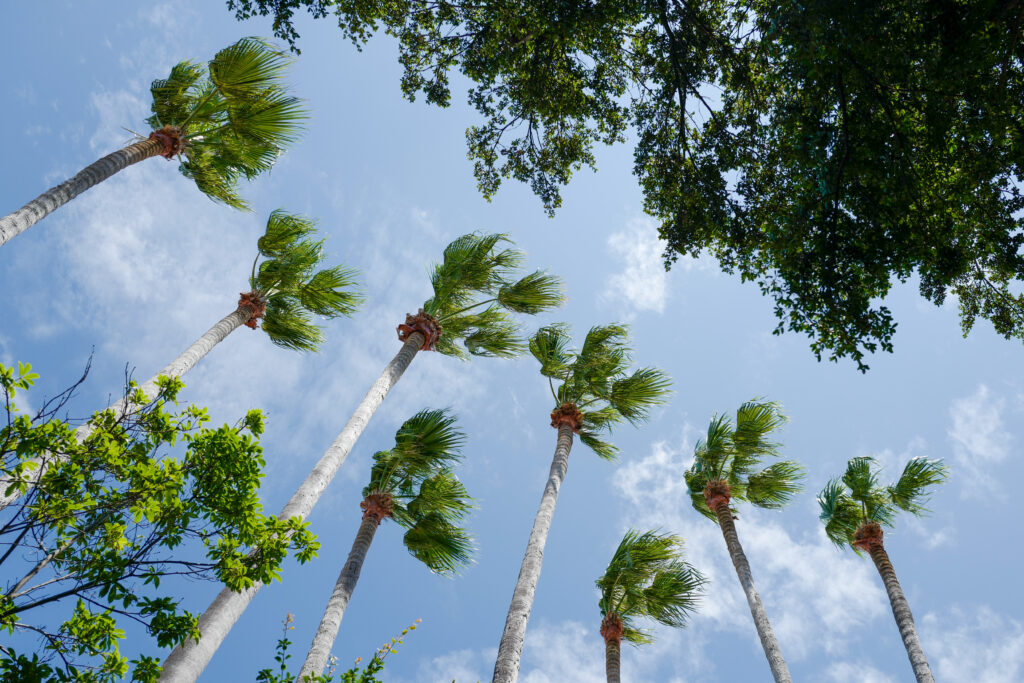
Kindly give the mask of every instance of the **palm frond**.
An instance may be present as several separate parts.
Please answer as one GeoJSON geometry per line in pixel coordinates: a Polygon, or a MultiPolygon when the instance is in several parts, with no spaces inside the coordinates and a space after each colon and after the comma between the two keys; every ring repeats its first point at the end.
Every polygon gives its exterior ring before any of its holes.
{"type": "Polygon", "coordinates": [[[508,249],[496,250],[497,245],[509,241],[506,235],[469,233],[451,242],[445,249],[442,263],[434,266],[430,275],[434,295],[423,309],[443,322],[446,317],[456,314],[471,303],[475,294],[490,294],[496,296],[506,274],[522,262],[524,255],[520,252],[508,249]]]}
{"type": "Polygon", "coordinates": [[[312,320],[311,316],[291,297],[282,293],[269,297],[265,314],[261,327],[275,345],[291,350],[304,351],[317,351],[323,340],[322,330],[312,320]]]}
{"type": "Polygon", "coordinates": [[[873,457],[868,456],[854,457],[848,461],[847,469],[842,478],[843,483],[847,486],[853,499],[859,501],[864,501],[870,498],[879,488],[876,470],[877,463],[873,457]]]}
{"type": "Polygon", "coordinates": [[[712,520],[717,521],[717,516],[708,506],[704,494],[705,488],[712,479],[708,474],[705,464],[698,458],[691,467],[685,471],[684,478],[693,508],[699,513],[712,520]]]}
{"type": "Polygon", "coordinates": [[[419,519],[431,514],[436,514],[451,524],[455,524],[462,520],[475,506],[461,481],[449,469],[443,469],[432,476],[422,480],[418,493],[405,506],[411,518],[419,519]]]}
{"type": "Polygon", "coordinates": [[[262,98],[266,90],[276,87],[293,60],[285,52],[278,50],[268,42],[256,37],[245,37],[218,52],[209,64],[210,79],[224,95],[240,100],[254,100],[262,98]]]}
{"type": "Polygon", "coordinates": [[[941,460],[934,460],[922,457],[917,457],[908,461],[900,478],[895,484],[887,487],[887,492],[891,501],[899,508],[917,515],[925,514],[929,510],[924,506],[931,494],[926,489],[931,486],[943,483],[948,475],[948,469],[941,460]]]}
{"type": "Polygon", "coordinates": [[[764,457],[774,457],[778,455],[779,444],[769,439],[770,435],[785,423],[786,419],[777,403],[770,402],[747,401],[737,410],[736,421],[732,436],[733,451],[729,475],[729,481],[740,481],[749,476],[764,457]]]}
{"type": "Polygon", "coordinates": [[[826,535],[834,544],[840,547],[852,544],[856,530],[865,520],[862,513],[862,506],[847,495],[847,489],[840,479],[832,479],[826,485],[817,498],[821,511],[819,517],[825,524],[826,535]]]}
{"type": "Polygon", "coordinates": [[[541,374],[547,378],[563,380],[571,364],[575,357],[568,346],[571,342],[569,327],[565,324],[559,323],[540,328],[529,340],[529,347],[531,354],[541,363],[541,374]]]}
{"type": "Polygon", "coordinates": [[[472,537],[465,530],[450,523],[437,513],[431,513],[418,520],[404,535],[404,544],[411,554],[426,565],[433,572],[446,575],[452,575],[472,563],[472,555],[475,549],[472,537]]]}
{"type": "Polygon", "coordinates": [[[258,251],[263,257],[271,258],[284,255],[288,250],[300,241],[316,232],[316,220],[302,215],[289,213],[283,207],[273,211],[269,216],[264,234],[257,242],[258,251]]]}
{"type": "Polygon", "coordinates": [[[218,135],[227,136],[235,142],[246,142],[252,144],[252,149],[259,150],[260,155],[251,165],[266,171],[284,148],[298,141],[305,123],[309,117],[309,113],[302,101],[279,88],[267,89],[259,99],[250,101],[227,100],[225,104],[227,121],[218,128],[201,130],[203,144],[215,141],[218,135]],[[272,156],[262,157],[264,153],[272,156]]]}
{"type": "Polygon", "coordinates": [[[800,492],[803,488],[800,482],[804,475],[804,469],[800,464],[793,461],[782,461],[775,463],[761,471],[748,477],[744,496],[746,500],[759,507],[771,509],[778,509],[789,503],[794,495],[800,492]]]}
{"type": "Polygon", "coordinates": [[[733,450],[732,440],[733,430],[731,420],[728,415],[717,415],[712,418],[707,431],[706,437],[698,442],[695,448],[695,459],[701,466],[702,471],[706,473],[707,480],[726,479],[726,466],[733,450]]]}
{"type": "Polygon", "coordinates": [[[418,462],[429,462],[442,469],[461,459],[461,450],[467,441],[465,433],[458,429],[456,416],[448,409],[423,409],[403,423],[396,433],[394,451],[402,457],[418,462]]]}
{"type": "Polygon", "coordinates": [[[194,181],[198,189],[212,199],[239,210],[251,211],[251,205],[237,192],[238,174],[231,166],[225,168],[216,158],[213,152],[208,149],[192,149],[189,155],[179,166],[179,171],[186,177],[194,181]]]}
{"type": "Polygon", "coordinates": [[[529,314],[535,314],[558,307],[564,303],[565,297],[563,292],[564,286],[560,278],[547,274],[542,271],[536,271],[512,283],[502,285],[497,292],[497,302],[506,309],[515,312],[529,314]]]}
{"type": "Polygon", "coordinates": [[[306,283],[298,286],[298,299],[302,307],[316,314],[329,318],[352,315],[365,300],[358,287],[358,271],[353,268],[339,265],[315,273],[306,283]]]}
{"type": "Polygon", "coordinates": [[[526,342],[519,335],[519,328],[512,320],[478,327],[464,338],[463,342],[468,352],[473,356],[511,358],[522,354],[526,349],[526,342]]]}
{"type": "Polygon", "coordinates": [[[617,459],[619,451],[617,447],[612,444],[601,439],[599,432],[585,427],[580,431],[579,438],[581,442],[601,458],[606,460],[613,461],[617,459]]]}
{"type": "Polygon", "coordinates": [[[630,375],[612,382],[609,402],[620,415],[635,426],[647,419],[651,408],[665,403],[671,392],[671,381],[668,374],[656,368],[642,368],[635,371],[630,375]]]}
{"type": "Polygon", "coordinates": [[[196,94],[192,91],[201,80],[204,72],[202,65],[183,60],[174,66],[166,79],[154,80],[151,85],[152,102],[151,107],[153,114],[148,121],[151,127],[159,128],[165,125],[176,125],[187,118],[191,109],[196,103],[196,94]]]}

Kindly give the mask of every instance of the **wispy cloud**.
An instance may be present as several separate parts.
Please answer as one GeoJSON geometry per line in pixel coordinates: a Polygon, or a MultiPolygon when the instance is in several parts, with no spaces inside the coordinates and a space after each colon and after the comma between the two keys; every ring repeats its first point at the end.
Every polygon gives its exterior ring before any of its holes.
{"type": "Polygon", "coordinates": [[[987,386],[981,383],[975,393],[970,396],[953,401],[949,412],[953,424],[947,433],[952,445],[954,458],[965,496],[978,497],[1004,497],[1005,493],[994,474],[995,467],[1009,456],[1012,438],[1003,425],[1002,415],[1007,403],[1002,397],[994,395],[987,386]]]}
{"type": "Polygon", "coordinates": [[[611,235],[608,239],[608,250],[623,262],[623,270],[608,278],[608,284],[602,295],[606,299],[628,304],[633,311],[648,311],[663,312],[668,298],[667,273],[664,267],[662,255],[665,244],[657,235],[655,224],[650,219],[634,219],[622,230],[611,235]]]}
{"type": "Polygon", "coordinates": [[[938,680],[967,681],[974,683],[1015,683],[1024,679],[1024,626],[1020,621],[998,613],[985,605],[974,610],[955,608],[944,614],[927,613],[921,621],[921,638],[938,680]]]}

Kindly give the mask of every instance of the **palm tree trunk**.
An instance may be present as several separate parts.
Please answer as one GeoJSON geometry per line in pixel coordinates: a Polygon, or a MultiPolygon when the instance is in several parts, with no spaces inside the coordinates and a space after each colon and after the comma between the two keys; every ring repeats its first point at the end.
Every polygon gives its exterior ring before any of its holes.
{"type": "Polygon", "coordinates": [[[912,666],[917,683],[934,683],[934,679],[918,638],[911,610],[896,576],[894,569],[881,542],[870,544],[869,553],[883,581],[899,631],[912,666]]]}
{"type": "Polygon", "coordinates": [[[749,564],[739,541],[728,502],[716,506],[714,510],[718,520],[741,585],[745,593],[759,638],[769,663],[772,674],[776,683],[792,683],[792,680],[759,595],[754,585],[749,564]]]}
{"type": "Polygon", "coordinates": [[[164,149],[164,143],[157,139],[151,138],[130,145],[104,157],[85,168],[72,178],[48,190],[18,210],[0,219],[0,246],[30,227],[53,211],[98,183],[131,165],[148,158],[159,155],[164,149]]]}
{"type": "MultiPolygon", "coordinates": [[[[139,387],[148,402],[152,401],[160,392],[155,381],[161,376],[176,378],[185,374],[192,368],[219,343],[225,339],[230,333],[247,321],[252,314],[252,308],[248,305],[240,305],[236,310],[223,318],[206,332],[173,361],[139,387]]],[[[0,479],[0,511],[19,499],[36,485],[53,461],[46,456],[40,456],[25,462],[34,462],[38,464],[24,493],[15,491],[8,495],[2,494],[12,481],[6,478],[0,479]]],[[[76,429],[75,434],[76,440],[82,444],[94,429],[88,423],[76,429]]],[[[127,396],[107,408],[120,415],[128,409],[127,396]]]]}
{"type": "Polygon", "coordinates": [[[309,652],[296,680],[301,681],[307,676],[322,674],[327,664],[330,651],[336,639],[345,610],[358,580],[367,553],[381,520],[376,514],[365,514],[345,564],[342,568],[309,652]]]}
{"type": "Polygon", "coordinates": [[[567,424],[559,424],[557,443],[549,475],[531,533],[508,613],[504,630],[500,643],[492,683],[513,683],[517,680],[525,632],[541,570],[544,548],[552,520],[559,490],[567,471],[568,459],[573,440],[573,429],[567,424]]]}
{"type": "Polygon", "coordinates": [[[606,640],[606,677],[608,683],[620,683],[620,642],[615,638],[606,640]]]}
{"type": "MultiPolygon", "coordinates": [[[[389,392],[401,377],[424,342],[424,336],[419,332],[413,332],[367,393],[344,428],[282,510],[278,518],[288,519],[294,516],[306,518],[342,464],[371,417],[389,392]]],[[[198,624],[202,636],[198,641],[190,640],[176,647],[164,662],[160,679],[162,683],[192,683],[198,678],[230,630],[262,586],[262,582],[256,582],[252,587],[236,593],[225,586],[201,617],[198,624]]]]}

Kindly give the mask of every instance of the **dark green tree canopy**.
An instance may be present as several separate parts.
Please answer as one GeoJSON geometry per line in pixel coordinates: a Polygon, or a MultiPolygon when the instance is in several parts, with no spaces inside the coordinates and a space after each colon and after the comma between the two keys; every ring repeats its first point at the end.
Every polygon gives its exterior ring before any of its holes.
{"type": "Polygon", "coordinates": [[[7,411],[0,430],[0,471],[10,490],[20,487],[24,495],[0,514],[0,632],[38,637],[41,643],[32,657],[21,654],[6,642],[0,649],[0,677],[5,681],[120,681],[131,672],[132,680],[156,680],[160,659],[144,655],[130,662],[118,651],[127,620],[143,624],[156,647],[171,647],[198,636],[198,616],[181,609],[175,590],[160,586],[162,577],[178,576],[215,581],[236,590],[279,578],[280,566],[290,548],[301,563],[313,557],[319,545],[300,519],[283,520],[263,514],[258,492],[265,460],[258,439],[263,430],[263,416],[255,409],[233,426],[209,427],[206,409],[194,406],[172,411],[181,381],[161,378],[161,393],[153,403],[132,387],[128,407],[119,414],[109,409],[92,416],[92,432],[82,440],[70,423],[60,418],[75,387],[47,403],[34,417],[19,411],[13,399],[27,392],[36,378],[27,365],[20,364],[17,372],[0,364],[0,397],[7,411]],[[55,456],[35,487],[25,492],[24,469],[36,465],[31,458],[47,454],[55,456]]]}
{"type": "Polygon", "coordinates": [[[896,322],[881,301],[895,283],[918,278],[921,294],[938,305],[955,293],[965,335],[979,318],[989,320],[1000,335],[1024,338],[1024,192],[1024,16],[1017,3],[997,0],[902,0],[887,3],[820,0],[801,3],[743,2],[720,0],[540,0],[533,2],[402,0],[227,0],[239,18],[272,15],[275,33],[295,46],[294,11],[304,8],[317,18],[334,14],[344,35],[358,46],[380,30],[399,40],[403,92],[445,107],[451,100],[450,73],[456,69],[473,83],[467,97],[483,119],[466,133],[481,192],[491,197],[505,177],[528,182],[550,212],[560,205],[559,190],[583,164],[593,166],[595,145],[623,142],[630,131],[646,210],[659,220],[668,258],[707,251],[718,258],[723,268],[755,283],[774,300],[779,333],[787,329],[807,334],[818,358],[853,358],[864,371],[866,353],[891,349],[896,322]]]}

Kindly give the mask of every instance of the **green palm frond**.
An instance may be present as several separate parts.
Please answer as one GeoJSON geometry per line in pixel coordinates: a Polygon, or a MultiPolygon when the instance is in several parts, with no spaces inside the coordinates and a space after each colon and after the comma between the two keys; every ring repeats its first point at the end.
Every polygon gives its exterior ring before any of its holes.
{"type": "Polygon", "coordinates": [[[842,481],[850,491],[851,497],[855,500],[861,501],[871,497],[873,491],[878,490],[878,480],[876,471],[877,463],[873,457],[868,456],[854,457],[848,461],[847,469],[842,477],[842,481]]]}
{"type": "Polygon", "coordinates": [[[706,437],[698,442],[695,449],[695,458],[708,480],[726,480],[726,466],[734,450],[732,438],[734,432],[731,420],[728,415],[717,415],[712,418],[707,431],[706,437]]]}
{"type": "Polygon", "coordinates": [[[704,463],[698,459],[691,467],[684,472],[684,480],[687,485],[688,493],[691,499],[691,503],[695,510],[709,519],[717,521],[717,516],[708,506],[704,494],[704,490],[708,483],[713,480],[704,468],[704,463]]]}
{"type": "Polygon", "coordinates": [[[358,271],[349,267],[338,265],[315,273],[309,281],[298,286],[298,300],[302,307],[318,315],[330,318],[341,316],[351,316],[365,300],[357,288],[358,271]]]}
{"type": "Polygon", "coordinates": [[[485,234],[471,233],[455,239],[445,248],[442,263],[435,265],[431,274],[431,283],[434,294],[424,310],[442,320],[471,304],[475,294],[496,295],[498,290],[504,283],[504,276],[521,263],[524,257],[523,253],[509,249],[497,249],[498,245],[511,242],[505,234],[485,234]]]}
{"type": "Polygon", "coordinates": [[[804,469],[800,464],[793,461],[781,461],[773,464],[761,471],[748,477],[744,494],[744,498],[756,506],[771,509],[777,509],[783,507],[791,501],[792,497],[804,489],[799,482],[804,476],[804,469]]]}
{"type": "Polygon", "coordinates": [[[471,325],[472,331],[464,337],[463,342],[467,351],[473,356],[511,358],[522,354],[526,349],[526,343],[519,334],[519,327],[499,309],[498,314],[490,317],[486,324],[476,321],[471,325]]]}
{"type": "Polygon", "coordinates": [[[418,520],[404,535],[404,544],[411,554],[435,573],[446,575],[456,574],[459,570],[471,564],[475,548],[472,537],[463,529],[450,524],[438,514],[432,513],[418,520]]]}
{"type": "Polygon", "coordinates": [[[559,323],[540,328],[529,341],[529,347],[531,354],[541,363],[541,375],[553,379],[564,379],[575,356],[568,347],[571,342],[568,324],[559,323]]]}
{"type": "Polygon", "coordinates": [[[282,256],[297,243],[316,232],[316,221],[306,216],[290,213],[280,208],[273,211],[269,217],[264,235],[258,240],[257,245],[260,254],[265,257],[270,258],[282,256]]]}
{"type": "Polygon", "coordinates": [[[623,638],[635,644],[650,642],[650,633],[636,627],[635,621],[644,617],[672,627],[684,626],[687,617],[695,611],[705,579],[699,572],[681,560],[682,542],[678,537],[650,531],[641,534],[635,530],[628,530],[618,546],[604,574],[596,582],[600,594],[599,607],[603,616],[614,612],[623,621],[623,638]]]}
{"type": "Polygon", "coordinates": [[[840,479],[834,479],[829,481],[817,498],[821,511],[819,517],[825,524],[826,535],[834,544],[841,547],[853,543],[855,533],[857,529],[865,520],[862,506],[847,495],[845,486],[840,479]]]}
{"type": "Polygon", "coordinates": [[[180,171],[195,182],[198,188],[213,199],[239,209],[249,209],[249,204],[237,193],[240,179],[251,179],[270,169],[282,152],[297,140],[309,112],[299,99],[289,94],[282,81],[291,61],[288,56],[258,38],[244,38],[217,53],[205,68],[190,62],[182,62],[174,66],[167,78],[154,81],[151,87],[153,113],[147,120],[154,129],[167,125],[179,129],[183,142],[180,171]]]}
{"type": "Polygon", "coordinates": [[[778,457],[779,445],[769,439],[770,435],[780,428],[787,421],[777,403],[750,401],[745,403],[737,410],[735,427],[731,437],[732,446],[734,450],[728,477],[730,481],[742,481],[751,474],[759,461],[766,457],[778,457]]]}
{"type": "Polygon", "coordinates": [[[602,459],[610,461],[614,461],[618,458],[619,450],[616,446],[602,439],[599,431],[584,427],[579,434],[580,441],[602,459]]]}
{"type": "Polygon", "coordinates": [[[671,381],[668,374],[656,368],[640,368],[627,377],[611,382],[610,402],[618,414],[635,426],[647,420],[651,408],[665,403],[671,391],[671,381]]]}
{"type": "Polygon", "coordinates": [[[471,499],[463,484],[450,470],[443,470],[422,481],[419,491],[405,506],[411,519],[419,519],[435,513],[451,524],[459,523],[474,507],[471,499]]]}
{"type": "Polygon", "coordinates": [[[948,469],[941,460],[933,460],[922,457],[917,457],[908,461],[900,478],[895,484],[887,487],[887,492],[891,501],[899,508],[917,515],[927,514],[928,509],[924,506],[931,494],[925,488],[942,483],[948,478],[948,469]]]}
{"type": "Polygon", "coordinates": [[[561,279],[541,271],[536,271],[514,282],[502,285],[497,292],[497,302],[503,307],[510,311],[527,314],[535,314],[558,307],[564,303],[563,283],[561,279]]]}
{"type": "Polygon", "coordinates": [[[466,442],[466,435],[457,428],[457,417],[448,409],[424,409],[405,421],[396,433],[394,451],[411,462],[427,461],[439,464],[442,468],[461,459],[461,451],[466,442]]]}
{"type": "Polygon", "coordinates": [[[296,301],[284,294],[276,294],[268,298],[265,316],[262,321],[261,328],[268,336],[272,343],[283,348],[299,351],[317,351],[323,340],[322,328],[313,323],[311,316],[296,301]]]}

